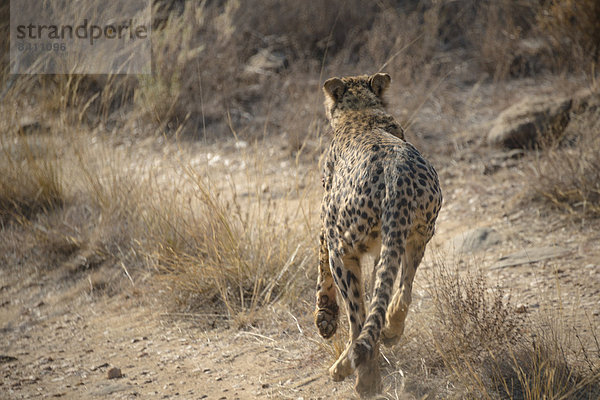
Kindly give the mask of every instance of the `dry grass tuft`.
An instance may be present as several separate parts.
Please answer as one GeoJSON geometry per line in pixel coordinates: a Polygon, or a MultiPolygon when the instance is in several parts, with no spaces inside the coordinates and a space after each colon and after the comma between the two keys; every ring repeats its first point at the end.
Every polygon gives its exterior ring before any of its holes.
{"type": "Polygon", "coordinates": [[[574,115],[568,127],[573,143],[566,143],[558,141],[547,143],[539,153],[533,166],[534,182],[533,188],[538,195],[553,205],[574,215],[581,215],[600,216],[600,137],[597,133],[600,129],[600,113],[594,113],[581,116],[574,115]]]}
{"type": "MultiPolygon", "coordinates": [[[[563,335],[552,329],[552,327],[538,330],[538,336],[534,335],[514,348],[508,349],[502,357],[493,359],[492,370],[492,389],[504,397],[512,399],[518,398],[527,399],[585,399],[596,398],[600,393],[600,365],[596,364],[591,370],[584,369],[577,363],[581,360],[569,360],[566,355],[568,341],[563,335]]],[[[591,355],[587,353],[584,357],[591,355]]]]}
{"type": "Polygon", "coordinates": [[[149,233],[142,250],[146,252],[163,280],[186,308],[214,308],[225,311],[227,316],[235,318],[253,313],[260,307],[283,298],[290,300],[306,287],[298,278],[313,255],[314,250],[301,235],[303,229],[288,217],[288,224],[281,224],[280,219],[285,211],[294,213],[289,202],[264,198],[260,192],[260,186],[248,194],[249,198],[242,200],[234,187],[230,197],[215,189],[215,183],[191,168],[187,168],[184,183],[191,190],[171,204],[173,192],[162,198],[156,198],[150,208],[145,210],[144,222],[149,233]]]}
{"type": "Polygon", "coordinates": [[[54,142],[52,137],[42,136],[30,136],[20,133],[0,135],[0,222],[4,223],[10,219],[31,218],[36,214],[48,212],[62,205],[65,200],[57,146],[54,142]]]}

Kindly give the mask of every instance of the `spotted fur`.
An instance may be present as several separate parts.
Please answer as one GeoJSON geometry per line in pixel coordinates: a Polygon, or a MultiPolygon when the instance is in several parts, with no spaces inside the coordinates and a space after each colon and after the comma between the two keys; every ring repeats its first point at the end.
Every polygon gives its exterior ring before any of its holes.
{"type": "Polygon", "coordinates": [[[435,222],[442,203],[442,196],[436,171],[404,137],[404,131],[395,119],[385,111],[384,93],[391,81],[389,75],[379,73],[375,75],[328,79],[324,85],[326,113],[333,129],[333,138],[325,157],[323,175],[324,194],[321,210],[322,227],[320,234],[319,268],[315,322],[322,337],[329,338],[336,332],[339,311],[336,298],[338,290],[343,299],[350,326],[350,341],[346,349],[329,370],[333,380],[342,380],[358,369],[356,389],[362,396],[380,392],[381,382],[377,360],[380,340],[388,346],[396,343],[404,331],[404,323],[411,299],[412,283],[426,246],[434,233],[435,222]],[[369,253],[375,256],[376,277],[371,302],[367,313],[365,306],[363,279],[360,262],[362,256],[369,253]],[[396,277],[401,269],[401,275],[398,286],[394,292],[396,277]]]}

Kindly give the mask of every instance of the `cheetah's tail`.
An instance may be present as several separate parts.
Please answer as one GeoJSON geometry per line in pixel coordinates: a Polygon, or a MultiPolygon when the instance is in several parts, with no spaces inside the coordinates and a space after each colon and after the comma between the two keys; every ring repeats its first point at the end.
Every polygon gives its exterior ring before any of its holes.
{"type": "MultiPolygon", "coordinates": [[[[377,273],[373,297],[364,326],[359,335],[352,345],[349,354],[349,359],[354,369],[372,358],[383,327],[386,321],[386,313],[393,291],[393,286],[401,263],[401,259],[405,249],[404,245],[412,218],[410,203],[405,206],[408,210],[400,209],[400,214],[404,216],[403,221],[398,221],[393,217],[393,213],[384,213],[381,229],[382,235],[382,245],[379,263],[376,268],[377,273]]],[[[389,196],[384,200],[383,209],[386,209],[386,200],[395,196],[389,196]]]]}

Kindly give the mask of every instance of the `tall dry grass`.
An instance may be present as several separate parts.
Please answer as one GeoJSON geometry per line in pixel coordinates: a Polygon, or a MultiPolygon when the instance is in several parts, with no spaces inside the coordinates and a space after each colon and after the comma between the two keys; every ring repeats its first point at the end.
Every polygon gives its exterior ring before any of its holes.
{"type": "Polygon", "coordinates": [[[60,170],[58,165],[59,151],[58,146],[51,137],[25,134],[21,131],[0,136],[0,147],[1,151],[0,166],[0,221],[5,224],[9,219],[30,218],[38,213],[50,212],[64,203],[65,199],[65,194],[62,186],[60,170]]]}
{"type": "MultiPolygon", "coordinates": [[[[313,233],[312,191],[314,175],[304,171],[297,165],[293,168],[298,170],[296,188],[279,195],[272,195],[264,187],[258,152],[253,155],[238,153],[230,156],[244,160],[255,173],[246,172],[247,186],[242,193],[234,186],[223,186],[222,181],[234,181],[227,171],[209,172],[196,156],[180,149],[173,152],[178,161],[167,161],[152,151],[139,153],[114,148],[103,137],[80,132],[69,141],[61,142],[60,157],[53,153],[57,149],[49,145],[52,137],[15,135],[9,142],[3,135],[0,190],[0,209],[3,225],[9,218],[24,226],[38,226],[36,239],[48,248],[71,244],[65,259],[58,260],[74,272],[103,266],[123,272],[122,277],[133,282],[135,276],[151,271],[183,309],[209,310],[230,318],[250,318],[258,308],[279,300],[290,301],[310,286],[302,277],[314,256],[313,233]]],[[[6,226],[1,234],[10,235],[10,227],[6,226]]]]}
{"type": "Polygon", "coordinates": [[[556,53],[555,62],[558,68],[576,68],[575,64],[564,61],[569,59],[583,62],[585,68],[590,66],[595,60],[596,64],[600,53],[600,4],[593,0],[566,0],[562,1],[542,1],[541,11],[536,14],[536,23],[542,33],[547,35],[548,40],[552,48],[556,53]]]}
{"type": "Polygon", "coordinates": [[[600,113],[589,112],[581,115],[573,114],[566,135],[569,140],[565,141],[556,140],[547,142],[538,153],[532,169],[535,178],[533,188],[536,194],[551,204],[576,216],[600,216],[600,138],[598,134],[600,127],[600,113]]]}
{"type": "MultiPolygon", "coordinates": [[[[158,272],[158,278],[165,282],[186,309],[222,310],[225,316],[235,319],[250,318],[259,308],[278,300],[290,301],[306,289],[305,280],[299,277],[304,275],[314,256],[314,248],[307,232],[311,227],[304,213],[308,211],[306,203],[291,193],[277,199],[263,193],[262,180],[249,180],[250,187],[242,196],[234,185],[228,189],[220,187],[202,172],[186,166],[182,181],[175,187],[169,188],[153,200],[145,211],[144,222],[148,230],[143,247],[152,265],[158,272]],[[188,189],[179,195],[182,186],[188,189]]],[[[226,174],[217,179],[228,179],[226,174]]]]}

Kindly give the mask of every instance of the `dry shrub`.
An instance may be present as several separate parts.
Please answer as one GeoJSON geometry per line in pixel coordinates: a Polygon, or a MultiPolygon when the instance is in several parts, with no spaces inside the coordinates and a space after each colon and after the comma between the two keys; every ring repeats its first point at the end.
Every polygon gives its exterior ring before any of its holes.
{"type": "Polygon", "coordinates": [[[284,52],[289,62],[312,60],[321,62],[327,54],[334,55],[343,49],[354,35],[368,31],[378,14],[378,6],[374,4],[366,4],[359,0],[343,1],[339,0],[324,2],[313,0],[301,2],[290,0],[262,0],[254,2],[244,2],[239,4],[233,15],[232,23],[239,30],[236,39],[243,60],[255,54],[258,49],[268,47],[284,52]]]}
{"type": "Polygon", "coordinates": [[[537,2],[528,0],[516,2],[512,1],[488,1],[462,0],[460,1],[440,1],[434,2],[422,12],[425,22],[425,42],[432,54],[458,52],[458,58],[452,58],[456,62],[463,62],[465,57],[470,57],[481,71],[496,79],[525,75],[535,72],[529,64],[533,60],[523,60],[520,47],[523,40],[529,37],[534,26],[537,9],[537,2]]]}
{"type": "Polygon", "coordinates": [[[600,54],[600,3],[595,0],[547,0],[542,2],[542,7],[537,16],[537,23],[540,30],[548,39],[552,48],[558,53],[559,58],[555,61],[560,64],[567,60],[567,65],[561,65],[557,67],[578,68],[577,63],[585,62],[578,67],[588,68],[590,62],[597,62],[600,54]]]}
{"type": "MultiPolygon", "coordinates": [[[[47,120],[59,117],[67,124],[74,125],[83,123],[92,128],[102,124],[112,129],[116,124],[123,124],[123,115],[133,103],[133,97],[137,84],[137,77],[133,75],[111,74],[10,74],[10,47],[9,34],[10,10],[9,3],[1,3],[0,8],[0,79],[1,84],[0,95],[0,102],[9,105],[19,104],[21,109],[26,109],[29,114],[37,118],[47,120]]],[[[16,115],[24,114],[16,106],[16,115]]],[[[78,11],[85,17],[86,10],[82,9],[78,11]]],[[[83,8],[88,4],[82,4],[83,8]]]]}
{"type": "Polygon", "coordinates": [[[30,218],[39,212],[48,212],[62,205],[65,200],[65,194],[62,183],[58,146],[50,135],[30,136],[21,132],[19,133],[0,133],[0,222],[5,222],[9,219],[30,218]]]}
{"type": "Polygon", "coordinates": [[[434,272],[433,300],[435,309],[435,314],[438,326],[432,329],[435,346],[447,365],[458,372],[464,363],[478,363],[489,354],[503,348],[507,345],[512,345],[520,339],[520,327],[522,323],[510,302],[505,300],[503,291],[499,289],[492,290],[488,288],[485,277],[481,271],[469,271],[461,275],[458,270],[451,271],[441,264],[434,272]]]}
{"type": "Polygon", "coordinates": [[[129,111],[129,107],[133,102],[133,97],[137,83],[137,78],[133,76],[109,74],[105,75],[96,75],[66,74],[58,75],[18,76],[13,92],[14,97],[23,97],[27,96],[35,100],[39,106],[40,115],[49,118],[55,118],[59,116],[66,125],[76,126],[82,124],[87,127],[96,127],[101,124],[105,127],[112,130],[117,125],[121,125],[125,122],[122,118],[123,113],[129,111]]]}
{"type": "MultiPolygon", "coordinates": [[[[490,289],[482,272],[472,265],[461,265],[461,271],[449,266],[439,259],[435,259],[432,268],[422,271],[428,283],[426,291],[429,295],[413,304],[407,320],[408,325],[402,345],[385,357],[398,366],[402,379],[397,378],[395,373],[390,373],[388,380],[395,392],[399,387],[417,398],[497,398],[497,395],[487,396],[496,390],[493,379],[494,360],[517,346],[524,336],[522,315],[514,313],[514,307],[500,288],[490,289]],[[403,371],[410,371],[405,377],[403,371]]],[[[402,398],[396,394],[393,398],[402,398]]]]}
{"type": "Polygon", "coordinates": [[[433,271],[432,282],[433,315],[425,329],[429,334],[431,342],[421,339],[419,352],[426,379],[443,376],[454,384],[454,389],[447,393],[475,398],[539,399],[596,398],[600,392],[600,359],[596,353],[600,349],[594,327],[590,324],[591,334],[595,341],[596,346],[584,346],[578,332],[574,330],[575,341],[565,328],[568,324],[561,315],[555,315],[550,312],[534,316],[518,313],[500,289],[490,289],[481,271],[477,272],[470,270],[459,273],[438,262],[433,271]],[[436,359],[441,359],[443,368],[436,364],[436,359]]]}
{"type": "Polygon", "coordinates": [[[425,21],[425,43],[433,54],[455,50],[460,50],[473,59],[483,71],[495,78],[530,75],[549,70],[557,72],[572,70],[589,72],[590,65],[598,62],[600,35],[600,5],[596,0],[575,1],[544,1],[526,0],[517,2],[511,1],[481,1],[467,0],[451,1],[425,2],[420,11],[425,21]]]}
{"type": "Polygon", "coordinates": [[[531,180],[535,193],[559,208],[567,211],[576,215],[584,215],[600,216],[600,137],[598,133],[600,129],[600,112],[577,115],[573,115],[570,122],[565,135],[571,141],[557,140],[547,142],[538,154],[533,166],[534,179],[531,180]]]}

